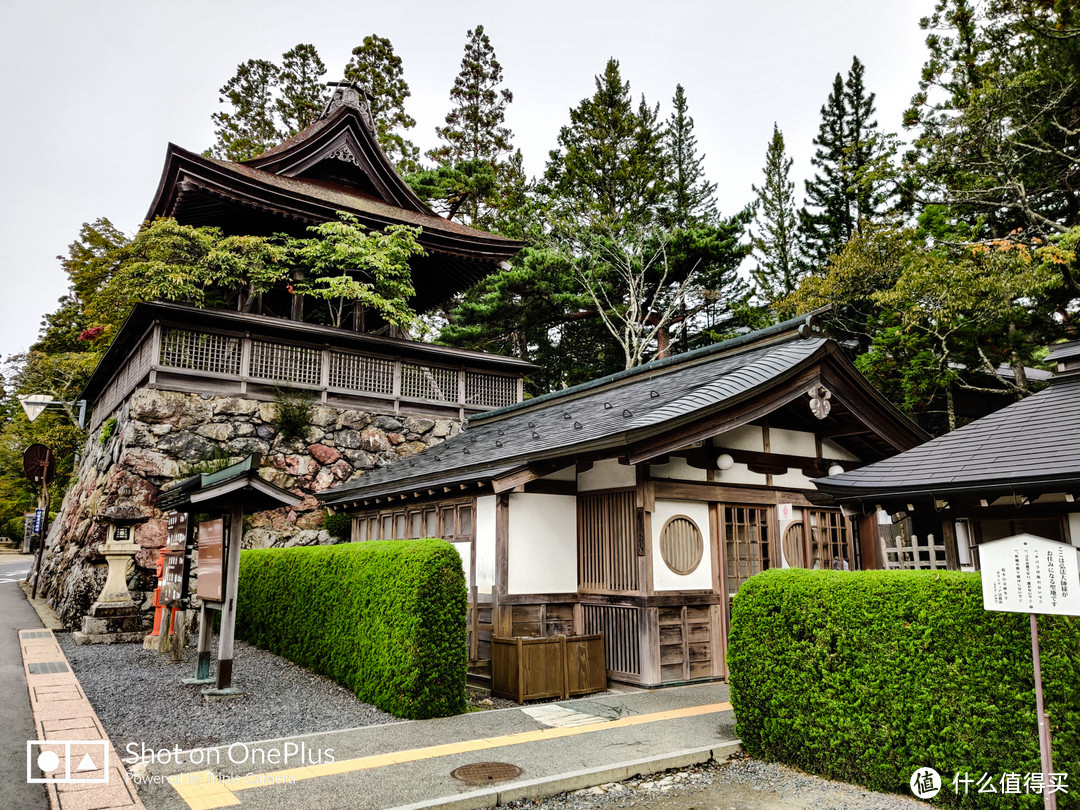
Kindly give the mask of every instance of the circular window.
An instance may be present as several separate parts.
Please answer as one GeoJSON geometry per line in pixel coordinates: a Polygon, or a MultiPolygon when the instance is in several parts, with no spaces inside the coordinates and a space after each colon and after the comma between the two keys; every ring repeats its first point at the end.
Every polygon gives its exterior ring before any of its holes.
{"type": "Polygon", "coordinates": [[[672,572],[683,575],[691,574],[698,566],[702,558],[704,545],[702,534],[695,522],[686,516],[679,515],[669,519],[662,529],[660,540],[660,548],[662,559],[672,572]]]}

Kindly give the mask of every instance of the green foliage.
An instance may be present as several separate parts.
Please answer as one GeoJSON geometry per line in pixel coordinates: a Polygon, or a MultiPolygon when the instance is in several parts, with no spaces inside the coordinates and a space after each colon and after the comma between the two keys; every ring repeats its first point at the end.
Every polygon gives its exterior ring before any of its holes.
{"type": "Polygon", "coordinates": [[[106,444],[113,435],[117,425],[117,420],[115,417],[111,417],[102,422],[101,431],[99,437],[99,441],[102,445],[106,444]]]}
{"type": "Polygon", "coordinates": [[[343,513],[334,513],[325,515],[322,528],[339,541],[346,541],[351,537],[352,519],[350,515],[343,513]]]}
{"type": "Polygon", "coordinates": [[[405,100],[412,94],[403,76],[402,59],[395,54],[391,41],[373,34],[365,37],[362,44],[352,49],[352,56],[344,71],[345,79],[359,84],[368,91],[368,102],[380,146],[386,155],[394,162],[402,175],[419,170],[419,149],[402,134],[417,122],[405,112],[405,100]]]}
{"type": "Polygon", "coordinates": [[[4,537],[21,541],[24,536],[25,530],[25,515],[19,514],[4,521],[2,533],[4,537]]]}
{"type": "Polygon", "coordinates": [[[303,438],[310,424],[314,400],[313,396],[302,391],[291,389],[276,389],[274,396],[275,407],[277,414],[277,428],[282,437],[287,439],[298,438],[303,438]]]}
{"type": "Polygon", "coordinates": [[[706,178],[703,164],[705,155],[698,152],[693,118],[689,114],[684,88],[678,84],[672,102],[673,109],[666,126],[663,137],[667,176],[663,217],[665,222],[678,228],[714,219],[716,215],[715,194],[717,186],[706,178]]]}
{"type": "Polygon", "coordinates": [[[237,628],[238,636],[340,682],[362,700],[400,717],[414,719],[458,714],[465,710],[465,678],[467,667],[466,624],[467,593],[460,557],[448,542],[434,540],[384,541],[302,548],[246,550],[241,554],[237,628]]]}
{"type": "Polygon", "coordinates": [[[757,196],[756,210],[758,226],[752,240],[758,263],[751,273],[756,296],[764,303],[771,305],[795,290],[800,273],[797,243],[798,222],[795,205],[794,184],[789,178],[793,161],[786,153],[784,138],[775,122],[773,134],[766,152],[766,162],[763,171],[765,178],[761,187],[752,187],[757,196]]]}
{"type": "MultiPolygon", "coordinates": [[[[954,773],[1040,772],[1040,764],[1028,617],[984,610],[979,575],[955,572],[832,572],[774,569],[752,577],[740,590],[734,601],[727,662],[739,737],[749,754],[873,789],[907,794],[910,775],[919,767],[934,767],[948,784],[954,773]]],[[[1073,617],[1045,616],[1039,618],[1045,703],[1054,740],[1055,772],[1077,773],[1080,765],[1080,621],[1073,617]]],[[[1041,807],[1042,796],[969,795],[962,802],[945,784],[934,803],[986,807],[1041,807]]]]}

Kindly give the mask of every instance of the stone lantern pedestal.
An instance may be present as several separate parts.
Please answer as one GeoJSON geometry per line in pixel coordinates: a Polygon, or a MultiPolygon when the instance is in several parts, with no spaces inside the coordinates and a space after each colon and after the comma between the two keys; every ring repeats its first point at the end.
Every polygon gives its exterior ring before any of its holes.
{"type": "Polygon", "coordinates": [[[127,586],[127,571],[140,547],[137,543],[132,542],[135,523],[146,519],[124,514],[102,516],[113,519],[108,528],[108,538],[101,551],[108,564],[108,574],[103,589],[83,620],[82,629],[72,634],[75,642],[80,645],[100,643],[134,642],[142,640],[144,633],[142,629],[139,605],[135,602],[127,586]]]}

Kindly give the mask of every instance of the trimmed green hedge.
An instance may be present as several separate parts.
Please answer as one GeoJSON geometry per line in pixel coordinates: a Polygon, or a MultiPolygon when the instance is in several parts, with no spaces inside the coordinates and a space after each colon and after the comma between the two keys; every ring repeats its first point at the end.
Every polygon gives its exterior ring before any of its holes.
{"type": "Polygon", "coordinates": [[[353,691],[359,698],[397,716],[412,719],[452,715],[465,711],[465,681],[467,666],[466,627],[467,594],[460,556],[447,542],[430,540],[390,541],[283,549],[246,550],[241,554],[237,625],[237,636],[332,678],[353,691]]]}
{"type": "MultiPolygon", "coordinates": [[[[996,775],[998,791],[1003,773],[1039,773],[1040,762],[1028,615],[984,611],[979,575],[954,572],[853,572],[774,570],[751,577],[735,597],[727,660],[738,733],[749,754],[876,789],[910,795],[909,780],[916,767],[931,766],[942,775],[942,789],[933,803],[972,806],[1042,806],[1042,796],[977,794],[958,797],[952,787],[953,774],[996,775]]],[[[1069,794],[1058,793],[1059,807],[1078,806],[1080,789],[1080,618],[1041,616],[1039,622],[1044,698],[1053,734],[1054,771],[1068,773],[1069,794]]]]}

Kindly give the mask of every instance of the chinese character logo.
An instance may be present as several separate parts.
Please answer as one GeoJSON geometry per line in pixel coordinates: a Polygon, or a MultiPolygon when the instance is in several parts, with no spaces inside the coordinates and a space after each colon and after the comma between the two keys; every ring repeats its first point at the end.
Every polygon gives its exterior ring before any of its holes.
{"type": "Polygon", "coordinates": [[[924,799],[930,799],[937,795],[941,788],[941,778],[938,772],[932,768],[927,767],[916,770],[912,775],[910,781],[910,785],[912,792],[917,798],[924,799]]]}

